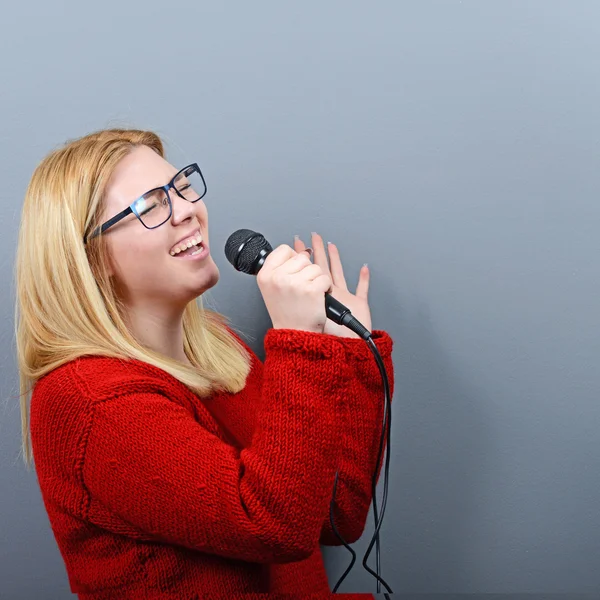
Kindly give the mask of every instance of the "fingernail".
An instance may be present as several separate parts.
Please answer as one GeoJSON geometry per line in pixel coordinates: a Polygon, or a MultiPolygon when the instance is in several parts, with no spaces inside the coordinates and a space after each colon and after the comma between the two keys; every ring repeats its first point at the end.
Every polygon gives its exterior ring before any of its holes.
{"type": "Polygon", "coordinates": [[[367,267],[368,269],[368,263],[364,263],[363,266],[363,267],[367,267]]]}
{"type": "Polygon", "coordinates": [[[299,234],[295,234],[294,237],[295,240],[298,240],[299,238],[299,234]]]}
{"type": "Polygon", "coordinates": [[[303,250],[307,252],[308,252],[309,256],[312,256],[313,252],[312,248],[308,247],[303,250]]]}

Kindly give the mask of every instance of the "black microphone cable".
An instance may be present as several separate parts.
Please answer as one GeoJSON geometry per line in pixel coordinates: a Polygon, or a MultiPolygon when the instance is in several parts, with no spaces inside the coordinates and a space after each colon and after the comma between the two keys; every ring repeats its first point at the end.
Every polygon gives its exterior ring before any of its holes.
{"type": "MultiPolygon", "coordinates": [[[[382,524],[387,502],[391,440],[391,397],[389,383],[383,360],[375,343],[369,333],[368,337],[362,336],[367,342],[376,360],[383,382],[385,399],[383,424],[375,470],[372,476],[372,488],[373,508],[375,531],[363,559],[363,567],[377,579],[377,592],[381,592],[382,583],[388,592],[393,593],[390,587],[380,575],[380,548],[379,531],[382,524]],[[386,453],[386,459],[384,473],[384,489],[380,516],[377,510],[376,485],[377,473],[380,463],[386,434],[387,432],[386,453]],[[377,564],[375,573],[368,565],[367,560],[376,542],[376,558],[377,564]]],[[[356,559],[356,553],[352,548],[341,536],[335,525],[333,512],[339,472],[336,471],[333,494],[330,504],[330,521],[332,529],[337,537],[353,556],[349,566],[333,588],[333,594],[337,591],[343,581],[352,569],[356,559]]],[[[388,594],[384,593],[385,598],[389,598],[388,594]]]]}
{"type": "MultiPolygon", "coordinates": [[[[377,592],[381,592],[380,583],[383,583],[389,593],[393,593],[389,587],[379,576],[381,568],[380,561],[380,547],[379,530],[383,522],[387,502],[389,478],[389,470],[391,455],[391,395],[389,383],[383,360],[371,338],[367,341],[373,352],[382,377],[385,398],[384,415],[382,430],[376,464],[376,470],[373,475],[372,480],[372,486],[373,508],[375,531],[372,539],[363,558],[363,565],[365,569],[373,574],[367,564],[368,558],[374,543],[376,543],[377,585],[377,592]],[[386,438],[386,457],[384,475],[383,496],[382,500],[381,515],[377,514],[376,478],[377,470],[381,460],[384,442],[386,438]]],[[[383,594],[388,598],[387,594],[383,594]]]]}

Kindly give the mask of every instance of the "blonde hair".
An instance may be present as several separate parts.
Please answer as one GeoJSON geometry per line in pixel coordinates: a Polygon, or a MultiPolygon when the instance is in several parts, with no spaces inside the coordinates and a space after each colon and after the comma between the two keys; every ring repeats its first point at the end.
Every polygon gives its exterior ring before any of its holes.
{"type": "Polygon", "coordinates": [[[139,344],[125,325],[123,309],[108,275],[108,257],[102,234],[84,245],[83,234],[99,225],[105,188],[118,162],[136,147],[144,144],[164,157],[162,140],[153,132],[128,129],[107,129],[72,141],[52,152],[37,166],[28,187],[23,204],[16,259],[16,341],[19,373],[23,456],[27,465],[31,465],[33,459],[29,431],[29,400],[36,381],[58,367],[83,355],[98,355],[143,361],[166,371],[202,397],[219,390],[236,393],[244,387],[250,366],[250,355],[227,327],[228,319],[219,313],[203,308],[201,297],[187,305],[183,318],[184,349],[193,367],[155,352],[139,344]]]}

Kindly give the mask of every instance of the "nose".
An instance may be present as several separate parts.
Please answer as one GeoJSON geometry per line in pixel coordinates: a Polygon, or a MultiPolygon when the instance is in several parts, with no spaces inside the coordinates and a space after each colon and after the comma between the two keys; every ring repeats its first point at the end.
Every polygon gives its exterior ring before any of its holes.
{"type": "Polygon", "coordinates": [[[194,216],[196,207],[195,204],[181,198],[174,192],[171,190],[169,191],[172,207],[172,221],[173,225],[177,225],[189,220],[194,216]]]}

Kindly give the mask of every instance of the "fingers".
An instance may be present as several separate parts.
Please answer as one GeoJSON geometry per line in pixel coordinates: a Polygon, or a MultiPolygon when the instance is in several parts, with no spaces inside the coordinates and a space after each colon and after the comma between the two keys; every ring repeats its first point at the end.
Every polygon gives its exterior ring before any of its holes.
{"type": "Polygon", "coordinates": [[[296,252],[300,252],[304,250],[306,247],[304,243],[299,237],[300,236],[296,235],[294,237],[294,249],[296,252]]]}
{"type": "MultiPolygon", "coordinates": [[[[313,231],[311,239],[312,246],[314,249],[314,264],[320,266],[323,271],[324,275],[330,274],[330,278],[333,285],[344,290],[348,290],[339,251],[335,244],[328,242],[327,247],[329,255],[329,262],[322,237],[313,231]]],[[[369,290],[370,278],[370,271],[366,264],[360,270],[355,296],[367,299],[369,290]]],[[[307,250],[303,241],[297,236],[295,236],[294,243],[294,248],[296,252],[301,252],[307,250]]]]}
{"type": "Polygon", "coordinates": [[[306,252],[302,252],[297,254],[296,254],[283,265],[280,268],[281,271],[286,273],[291,274],[297,273],[310,266],[314,266],[306,252]]]}
{"type": "Polygon", "coordinates": [[[313,249],[314,253],[314,263],[318,265],[322,268],[325,273],[329,273],[329,267],[325,248],[322,237],[318,234],[312,231],[311,238],[311,245],[313,249]]]}
{"type": "Polygon", "coordinates": [[[309,256],[311,256],[312,258],[313,253],[313,249],[310,247],[307,248],[304,243],[299,237],[297,234],[294,238],[294,247],[295,251],[299,253],[302,252],[307,252],[309,256]]]}
{"type": "Polygon", "coordinates": [[[330,276],[327,274],[322,273],[322,274],[314,279],[311,283],[315,290],[319,291],[321,293],[331,292],[332,284],[330,276]]]}
{"type": "Polygon", "coordinates": [[[337,246],[329,241],[328,245],[330,268],[332,280],[335,286],[345,290],[348,290],[345,278],[340,255],[337,246]]]}
{"type": "Polygon", "coordinates": [[[322,270],[318,265],[311,264],[306,266],[302,269],[302,273],[306,278],[306,280],[312,282],[320,278],[324,275],[329,279],[329,274],[324,274],[322,270]]]}
{"type": "MultiPolygon", "coordinates": [[[[344,290],[348,289],[344,274],[339,251],[336,245],[329,242],[327,248],[329,255],[329,265],[328,262],[327,253],[323,239],[319,234],[313,232],[311,238],[311,243],[314,250],[314,263],[320,266],[325,273],[330,273],[331,278],[333,285],[344,290]]],[[[305,247],[304,243],[299,238],[299,236],[295,236],[294,247],[297,252],[302,251],[305,247]]]]}
{"type": "Polygon", "coordinates": [[[291,258],[296,255],[296,252],[289,246],[285,244],[281,244],[271,251],[265,260],[265,262],[259,273],[263,271],[271,271],[279,267],[291,258]]]}
{"type": "Polygon", "coordinates": [[[368,298],[369,285],[370,281],[370,272],[368,267],[366,264],[361,268],[359,276],[359,281],[356,290],[356,296],[366,299],[368,298]]]}

